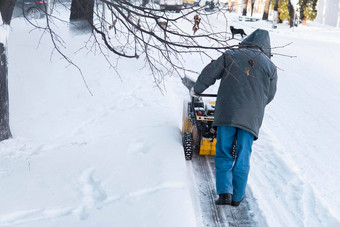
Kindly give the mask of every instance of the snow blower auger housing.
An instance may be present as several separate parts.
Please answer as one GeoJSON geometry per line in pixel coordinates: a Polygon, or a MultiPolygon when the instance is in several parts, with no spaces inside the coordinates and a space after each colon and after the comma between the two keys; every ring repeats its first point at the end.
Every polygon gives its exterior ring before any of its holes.
{"type": "MultiPolygon", "coordinates": [[[[197,97],[190,95],[190,101],[184,101],[183,108],[182,140],[183,144],[184,152],[186,160],[191,160],[192,158],[193,152],[198,152],[199,155],[215,155],[216,153],[215,144],[216,146],[216,128],[213,127],[212,124],[214,120],[215,104],[216,100],[216,94],[201,94],[197,97]]],[[[185,86],[190,90],[194,83],[188,79],[186,76],[182,81],[185,86]],[[184,80],[189,80],[189,84],[187,81],[184,80]]]]}

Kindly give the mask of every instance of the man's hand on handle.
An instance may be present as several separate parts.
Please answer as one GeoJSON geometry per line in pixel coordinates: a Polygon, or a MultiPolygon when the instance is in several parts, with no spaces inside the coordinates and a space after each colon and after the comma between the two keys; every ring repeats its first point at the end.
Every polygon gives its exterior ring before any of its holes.
{"type": "Polygon", "coordinates": [[[195,98],[199,97],[199,94],[195,93],[193,86],[190,90],[190,95],[193,97],[197,97],[195,98]]]}

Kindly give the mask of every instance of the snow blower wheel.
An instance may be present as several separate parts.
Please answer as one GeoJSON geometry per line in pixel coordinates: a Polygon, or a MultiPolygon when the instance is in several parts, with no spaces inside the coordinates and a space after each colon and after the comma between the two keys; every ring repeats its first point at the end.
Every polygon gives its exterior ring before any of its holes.
{"type": "Polygon", "coordinates": [[[183,143],[185,158],[187,160],[191,160],[193,155],[193,149],[194,151],[193,144],[194,146],[193,134],[189,132],[185,132],[183,136],[183,143]]]}

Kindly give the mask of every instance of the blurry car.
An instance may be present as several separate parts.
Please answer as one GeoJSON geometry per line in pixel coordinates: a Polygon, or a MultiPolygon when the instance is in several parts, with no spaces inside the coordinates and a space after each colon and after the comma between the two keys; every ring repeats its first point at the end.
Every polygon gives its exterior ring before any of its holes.
{"type": "Polygon", "coordinates": [[[179,13],[183,7],[183,0],[161,0],[159,1],[160,7],[160,9],[163,11],[175,11],[175,12],[179,13]]]}
{"type": "Polygon", "coordinates": [[[44,17],[46,13],[47,5],[46,1],[42,0],[17,0],[16,3],[13,13],[13,17],[18,17],[23,16],[29,19],[38,19],[44,17]]]}

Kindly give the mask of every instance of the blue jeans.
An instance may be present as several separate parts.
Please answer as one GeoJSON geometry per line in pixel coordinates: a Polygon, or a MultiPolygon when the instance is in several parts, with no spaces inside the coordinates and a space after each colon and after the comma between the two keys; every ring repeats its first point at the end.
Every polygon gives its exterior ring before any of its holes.
{"type": "Polygon", "coordinates": [[[233,194],[232,198],[234,202],[238,202],[242,200],[244,196],[250,167],[249,164],[254,136],[250,133],[244,130],[238,128],[227,126],[217,126],[217,134],[216,153],[215,160],[216,178],[216,182],[217,194],[229,193],[233,194]],[[237,136],[237,149],[236,153],[237,157],[234,163],[232,153],[232,146],[235,136],[237,136]]]}

